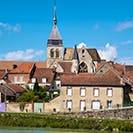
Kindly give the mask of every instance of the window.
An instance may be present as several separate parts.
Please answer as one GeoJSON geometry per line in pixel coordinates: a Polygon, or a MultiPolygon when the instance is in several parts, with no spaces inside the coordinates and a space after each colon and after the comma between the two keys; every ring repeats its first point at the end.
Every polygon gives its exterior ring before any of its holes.
{"type": "Polygon", "coordinates": [[[86,64],[86,63],[82,62],[79,66],[79,72],[88,72],[88,68],[86,64]]]}
{"type": "Polygon", "coordinates": [[[35,83],[36,82],[36,78],[32,78],[32,83],[35,83]]]}
{"type": "Polygon", "coordinates": [[[80,103],[80,109],[81,111],[85,111],[86,109],[86,104],[85,100],[81,100],[80,103]]]}
{"type": "Polygon", "coordinates": [[[42,78],[42,83],[46,83],[46,78],[42,78]]]}
{"type": "Polygon", "coordinates": [[[72,100],[67,100],[66,107],[68,109],[72,109],[72,100]]]}
{"type": "Polygon", "coordinates": [[[100,101],[99,100],[95,101],[96,100],[92,101],[92,109],[96,110],[99,109],[100,109],[100,101]]]}
{"type": "Polygon", "coordinates": [[[108,100],[107,103],[107,108],[112,108],[112,100],[108,100]]]}
{"type": "Polygon", "coordinates": [[[57,80],[59,81],[55,81],[56,83],[56,87],[61,87],[61,81],[57,80]]]}
{"type": "Polygon", "coordinates": [[[80,96],[85,96],[86,94],[86,88],[85,87],[81,87],[80,90],[80,96]]]}
{"type": "Polygon", "coordinates": [[[53,58],[54,58],[54,49],[51,49],[50,52],[50,57],[53,58]]]}
{"type": "Polygon", "coordinates": [[[69,85],[69,87],[67,87],[67,96],[72,96],[72,89],[69,85]]]}
{"type": "Polygon", "coordinates": [[[60,50],[56,49],[56,58],[59,58],[59,51],[60,50]]]}
{"type": "Polygon", "coordinates": [[[94,96],[99,96],[99,88],[94,88],[93,92],[94,94],[94,96]]]}
{"type": "Polygon", "coordinates": [[[112,88],[107,88],[107,96],[112,96],[113,91],[112,88]]]}
{"type": "Polygon", "coordinates": [[[20,76],[20,82],[23,82],[23,76],[20,76]]]}
{"type": "Polygon", "coordinates": [[[17,82],[17,76],[14,76],[14,82],[17,82]]]}
{"type": "Polygon", "coordinates": [[[82,57],[85,57],[85,51],[86,50],[82,49],[82,57]]]}

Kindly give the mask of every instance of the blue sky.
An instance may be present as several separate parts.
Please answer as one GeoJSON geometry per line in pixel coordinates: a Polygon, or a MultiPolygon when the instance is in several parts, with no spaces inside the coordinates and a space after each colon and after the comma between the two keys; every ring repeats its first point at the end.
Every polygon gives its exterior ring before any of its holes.
{"type": "MultiPolygon", "coordinates": [[[[57,14],[57,24],[64,43],[64,47],[74,47],[75,44],[80,45],[85,43],[87,47],[92,48],[96,48],[100,54],[102,58],[106,58],[108,60],[112,60],[117,62],[129,64],[133,64],[133,7],[133,0],[56,0],[57,14]]],[[[54,4],[54,0],[0,0],[0,60],[46,60],[46,46],[47,40],[51,31],[52,26],[53,12],[54,4]]]]}

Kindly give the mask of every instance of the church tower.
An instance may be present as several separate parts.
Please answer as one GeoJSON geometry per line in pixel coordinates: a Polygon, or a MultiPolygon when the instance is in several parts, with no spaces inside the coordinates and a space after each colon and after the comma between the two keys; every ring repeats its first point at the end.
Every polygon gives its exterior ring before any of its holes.
{"type": "Polygon", "coordinates": [[[63,55],[63,46],[62,39],[59,32],[57,25],[56,9],[56,5],[54,8],[54,14],[53,23],[52,30],[48,39],[47,44],[47,68],[50,68],[56,65],[56,62],[60,61],[64,58],[62,57],[63,55]]]}

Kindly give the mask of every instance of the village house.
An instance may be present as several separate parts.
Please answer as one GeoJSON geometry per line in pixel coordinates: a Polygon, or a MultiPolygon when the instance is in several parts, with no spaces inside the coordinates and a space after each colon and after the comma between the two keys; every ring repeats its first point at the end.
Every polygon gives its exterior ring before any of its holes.
{"type": "Polygon", "coordinates": [[[106,109],[119,107],[123,106],[123,105],[125,98],[125,89],[129,89],[126,87],[128,86],[126,82],[114,72],[110,70],[107,71],[107,72],[101,75],[95,74],[83,73],[75,74],[73,73],[69,74],[65,74],[65,73],[60,75],[61,84],[60,91],[60,96],[51,101],[50,102],[45,104],[46,110],[46,112],[52,112],[56,110],[58,112],[68,112],[70,111],[75,112],[91,110],[100,109],[106,109]]]}
{"type": "Polygon", "coordinates": [[[39,86],[43,87],[48,86],[50,86],[52,83],[54,79],[55,73],[55,69],[53,68],[36,68],[36,69],[31,79],[28,83],[30,89],[33,89],[34,87],[35,82],[37,82],[39,86]]]}

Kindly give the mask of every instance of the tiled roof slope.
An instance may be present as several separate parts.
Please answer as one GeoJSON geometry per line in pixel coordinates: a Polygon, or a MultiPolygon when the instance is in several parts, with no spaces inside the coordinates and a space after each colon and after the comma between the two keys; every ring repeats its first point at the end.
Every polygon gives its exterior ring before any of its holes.
{"type": "Polygon", "coordinates": [[[11,89],[16,92],[19,93],[24,92],[26,90],[21,86],[20,86],[13,84],[5,84],[5,86],[9,88],[10,89],[11,89]]]}
{"type": "Polygon", "coordinates": [[[0,70],[8,70],[6,69],[11,70],[13,69],[13,65],[15,65],[19,66],[23,63],[20,61],[8,61],[0,60],[0,70]]]}
{"type": "Polygon", "coordinates": [[[33,74],[33,78],[36,78],[38,82],[38,83],[42,83],[42,78],[46,78],[47,79],[47,83],[51,83],[53,80],[55,72],[55,69],[51,68],[37,68],[35,71],[34,76],[33,74]]]}
{"type": "Polygon", "coordinates": [[[64,60],[72,60],[73,59],[74,49],[75,48],[65,48],[64,53],[64,60]]]}
{"type": "Polygon", "coordinates": [[[10,73],[30,73],[34,65],[34,63],[24,62],[26,63],[23,63],[18,67],[17,68],[10,71],[10,73]]]}
{"type": "Polygon", "coordinates": [[[42,61],[34,62],[20,61],[8,61],[0,60],[0,70],[12,70],[13,69],[13,65],[16,65],[18,67],[23,63],[35,63],[37,68],[46,68],[46,62],[42,61]]]}
{"type": "Polygon", "coordinates": [[[0,79],[2,79],[6,74],[4,71],[0,71],[0,79]]]}
{"type": "Polygon", "coordinates": [[[96,75],[87,73],[83,74],[84,73],[80,74],[81,73],[77,74],[62,74],[61,77],[61,81],[62,85],[81,85],[96,86],[122,86],[123,84],[121,83],[121,79],[113,72],[110,70],[109,71],[102,75],[96,75]]]}
{"type": "Polygon", "coordinates": [[[94,48],[90,48],[92,49],[87,49],[88,52],[91,56],[94,61],[98,61],[99,62],[101,60],[99,55],[96,49],[94,48]]]}
{"type": "Polygon", "coordinates": [[[58,62],[58,63],[63,69],[65,74],[66,73],[70,73],[71,71],[72,66],[72,62],[58,62]]]}
{"type": "MultiPolygon", "coordinates": [[[[87,50],[90,55],[94,61],[98,61],[99,62],[101,60],[99,55],[96,49],[92,48],[88,48],[87,50]]],[[[73,58],[74,52],[74,48],[65,48],[64,55],[64,60],[72,60],[73,58]]],[[[80,48],[78,48],[77,50],[79,53],[80,48]]]]}
{"type": "Polygon", "coordinates": [[[133,71],[133,65],[126,65],[125,67],[125,71],[129,72],[127,71],[133,71]]]}
{"type": "Polygon", "coordinates": [[[7,96],[15,96],[15,93],[20,93],[26,90],[23,88],[23,87],[11,84],[4,84],[0,85],[0,92],[5,95],[5,92],[7,96]],[[6,92],[5,90],[6,88],[6,92]]]}

